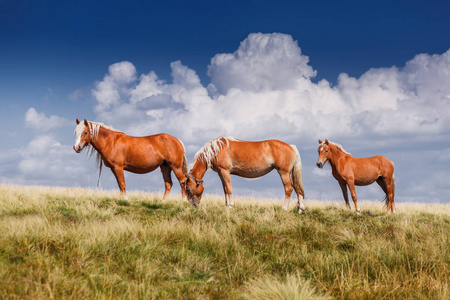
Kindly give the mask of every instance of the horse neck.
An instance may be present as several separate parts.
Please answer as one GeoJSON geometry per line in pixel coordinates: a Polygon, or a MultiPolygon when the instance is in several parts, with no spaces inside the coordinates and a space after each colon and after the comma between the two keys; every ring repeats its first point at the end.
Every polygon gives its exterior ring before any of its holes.
{"type": "Polygon", "coordinates": [[[114,132],[110,130],[103,127],[100,127],[96,138],[91,137],[91,145],[103,156],[107,145],[111,144],[108,140],[111,138],[114,133],[114,132]]]}
{"type": "Polygon", "coordinates": [[[207,165],[205,161],[205,158],[201,155],[195,161],[190,173],[198,180],[202,180],[203,177],[207,170],[207,165]]]}
{"type": "Polygon", "coordinates": [[[328,161],[332,167],[332,168],[336,168],[339,164],[341,158],[345,156],[346,156],[350,155],[346,153],[334,145],[330,145],[331,152],[332,154],[332,159],[328,161]]]}

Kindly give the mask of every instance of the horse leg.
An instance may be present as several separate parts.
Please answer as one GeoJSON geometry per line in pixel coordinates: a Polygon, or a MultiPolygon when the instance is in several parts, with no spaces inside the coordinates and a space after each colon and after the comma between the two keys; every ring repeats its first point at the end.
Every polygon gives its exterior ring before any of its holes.
{"type": "MultiPolygon", "coordinates": [[[[284,186],[285,192],[285,198],[283,206],[283,209],[287,211],[288,209],[289,204],[291,195],[293,190],[292,184],[290,178],[289,172],[285,172],[278,170],[278,172],[281,178],[282,182],[284,186]]],[[[299,204],[299,213],[301,213],[300,202],[299,204]]]]}
{"type": "Polygon", "coordinates": [[[351,208],[348,197],[347,185],[346,182],[339,182],[339,184],[341,188],[345,202],[348,208],[351,209],[351,208]]]}
{"type": "Polygon", "coordinates": [[[389,208],[393,214],[397,214],[396,213],[394,205],[394,196],[393,191],[392,180],[387,178],[384,178],[385,183],[387,188],[387,195],[389,203],[388,205],[387,212],[388,214],[389,212],[389,208]]]}
{"type": "Polygon", "coordinates": [[[226,206],[230,206],[230,207],[234,206],[234,202],[232,198],[232,189],[230,173],[224,170],[219,170],[218,174],[222,182],[223,188],[225,195],[225,202],[226,206]]]}
{"type": "Polygon", "coordinates": [[[382,188],[383,192],[385,193],[386,205],[388,208],[388,212],[389,210],[389,204],[390,206],[389,199],[389,194],[388,192],[386,183],[383,177],[379,177],[376,181],[378,185],[382,188]]]}
{"type": "Polygon", "coordinates": [[[181,188],[182,197],[182,201],[183,201],[187,202],[186,193],[186,176],[183,172],[181,168],[181,167],[177,168],[173,168],[174,173],[178,180],[180,184],[181,188]]]}
{"type": "Polygon", "coordinates": [[[163,196],[163,200],[167,200],[166,199],[168,196],[173,185],[173,183],[171,177],[171,173],[172,169],[165,163],[163,163],[160,167],[165,184],[165,191],[163,196]]]}
{"type": "Polygon", "coordinates": [[[125,181],[123,168],[118,166],[113,166],[111,169],[117,181],[120,191],[123,196],[124,200],[128,200],[128,198],[126,194],[126,186],[125,181]]]}
{"type": "Polygon", "coordinates": [[[348,180],[347,183],[348,186],[354,203],[355,204],[355,208],[357,213],[360,213],[361,211],[358,205],[357,201],[357,197],[355,187],[354,181],[352,180],[348,180]]]}

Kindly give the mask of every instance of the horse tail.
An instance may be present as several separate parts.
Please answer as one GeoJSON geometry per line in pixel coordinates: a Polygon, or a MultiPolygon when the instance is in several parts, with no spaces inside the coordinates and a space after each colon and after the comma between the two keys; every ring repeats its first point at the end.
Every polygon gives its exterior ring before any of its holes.
{"type": "MultiPolygon", "coordinates": [[[[393,174],[391,182],[393,197],[392,199],[394,203],[395,193],[395,178],[393,174]]],[[[389,202],[389,199],[387,195],[386,194],[385,201],[386,206],[388,206],[389,202]]]]}
{"type": "Polygon", "coordinates": [[[186,152],[184,152],[183,156],[183,160],[182,171],[183,173],[187,178],[188,174],[188,168],[187,157],[186,152]]]}
{"type": "MultiPolygon", "coordinates": [[[[393,196],[393,200],[394,202],[395,194],[395,177],[393,174],[391,181],[392,190],[393,196]]],[[[385,205],[388,206],[389,202],[389,199],[387,194],[386,195],[383,200],[385,201],[385,205]]],[[[383,182],[384,188],[382,189],[385,189],[387,193],[387,186],[384,180],[383,182]]]]}
{"type": "Polygon", "coordinates": [[[96,162],[97,164],[97,169],[99,170],[97,186],[98,188],[100,184],[100,179],[102,171],[102,166],[103,166],[101,154],[97,152],[96,162]]]}
{"type": "Polygon", "coordinates": [[[183,174],[187,177],[189,172],[188,169],[188,165],[186,152],[185,147],[182,141],[178,139],[178,140],[181,144],[183,148],[183,155],[182,170],[183,174]]]}
{"type": "Polygon", "coordinates": [[[304,197],[304,192],[302,178],[302,164],[300,155],[298,150],[296,146],[295,145],[291,145],[295,152],[294,166],[291,170],[290,175],[291,182],[293,186],[296,193],[304,197]]]}

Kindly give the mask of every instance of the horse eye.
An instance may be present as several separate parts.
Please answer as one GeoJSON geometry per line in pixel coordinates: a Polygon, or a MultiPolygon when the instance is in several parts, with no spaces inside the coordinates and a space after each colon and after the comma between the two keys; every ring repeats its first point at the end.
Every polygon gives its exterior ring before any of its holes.
{"type": "Polygon", "coordinates": [[[84,135],[87,135],[87,132],[84,132],[84,135]]]}
{"type": "Polygon", "coordinates": [[[324,151],[327,153],[328,153],[328,150],[324,151]]]}

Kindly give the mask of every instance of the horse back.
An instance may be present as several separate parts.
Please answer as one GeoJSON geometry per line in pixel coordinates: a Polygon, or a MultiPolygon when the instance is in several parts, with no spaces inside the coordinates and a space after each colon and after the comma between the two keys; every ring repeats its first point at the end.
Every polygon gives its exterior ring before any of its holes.
{"type": "Polygon", "coordinates": [[[178,139],[166,133],[161,133],[161,134],[139,137],[130,136],[125,134],[118,135],[114,142],[114,147],[116,150],[116,155],[123,157],[123,163],[126,165],[131,165],[141,167],[149,166],[150,167],[159,166],[164,161],[175,161],[182,160],[185,152],[184,147],[178,139]]]}
{"type": "Polygon", "coordinates": [[[264,141],[251,142],[247,141],[229,141],[229,150],[223,155],[218,156],[225,162],[224,167],[230,167],[238,172],[239,171],[243,172],[246,170],[250,170],[256,174],[263,174],[268,172],[274,168],[289,168],[292,166],[292,162],[296,154],[294,149],[290,145],[278,140],[268,140],[264,141]]]}
{"type": "Polygon", "coordinates": [[[361,185],[364,185],[364,182],[371,183],[381,176],[392,178],[394,171],[394,167],[393,162],[381,155],[377,155],[372,157],[358,158],[352,157],[348,159],[347,166],[349,166],[344,168],[345,172],[352,171],[355,181],[361,181],[361,185]]]}

